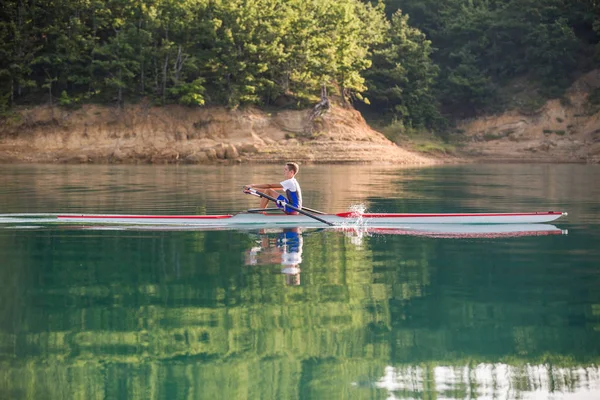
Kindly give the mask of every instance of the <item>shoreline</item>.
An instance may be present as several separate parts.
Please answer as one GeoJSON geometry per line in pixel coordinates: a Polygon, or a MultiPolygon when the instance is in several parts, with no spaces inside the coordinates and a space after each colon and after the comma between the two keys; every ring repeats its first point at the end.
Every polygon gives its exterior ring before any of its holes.
{"type": "MultiPolygon", "coordinates": [[[[121,109],[106,106],[84,105],[75,110],[56,107],[40,106],[15,110],[15,118],[0,125],[0,164],[90,164],[161,165],[168,164],[213,165],[274,164],[292,160],[305,164],[375,164],[418,166],[448,164],[494,163],[527,164],[600,164],[600,112],[585,119],[579,116],[566,134],[549,123],[557,123],[556,113],[562,110],[557,102],[549,102],[543,111],[529,120],[515,112],[465,122],[460,127],[463,133],[452,138],[455,150],[451,153],[430,151],[426,153],[411,148],[411,139],[399,146],[370,127],[359,112],[351,108],[334,105],[324,114],[314,117],[309,110],[285,110],[268,112],[253,108],[230,110],[221,107],[195,108],[176,106],[153,107],[146,104],[127,105],[121,109]]],[[[560,119],[561,126],[570,122],[560,119]]]]}
{"type": "Polygon", "coordinates": [[[0,163],[101,164],[196,164],[207,165],[257,163],[277,163],[293,159],[303,163],[371,163],[378,162],[402,165],[424,165],[439,164],[441,160],[404,149],[391,142],[380,133],[370,128],[357,110],[333,105],[328,112],[317,117],[312,116],[309,110],[286,110],[270,113],[252,108],[241,110],[229,110],[222,108],[192,108],[180,106],[154,107],[138,104],[119,109],[104,106],[86,105],[76,110],[42,107],[20,110],[18,121],[0,127],[0,163]]]}
{"type": "Polygon", "coordinates": [[[434,163],[396,163],[388,161],[366,160],[321,160],[315,159],[309,160],[294,158],[279,158],[270,160],[236,159],[231,160],[221,159],[210,162],[199,163],[187,162],[150,162],[143,159],[134,159],[115,161],[95,159],[83,160],[78,157],[67,157],[50,159],[46,156],[37,158],[30,156],[18,159],[6,156],[0,152],[0,165],[126,165],[135,166],[139,165],[150,166],[163,166],[167,165],[178,166],[191,166],[195,165],[210,166],[235,166],[280,164],[287,161],[294,161],[304,165],[359,165],[382,166],[394,166],[411,168],[450,165],[456,165],[479,164],[483,165],[498,164],[527,164],[531,165],[552,164],[597,165],[597,163],[570,159],[556,159],[550,158],[528,159],[509,157],[489,157],[491,158],[454,156],[450,159],[444,158],[436,158],[434,163]]]}

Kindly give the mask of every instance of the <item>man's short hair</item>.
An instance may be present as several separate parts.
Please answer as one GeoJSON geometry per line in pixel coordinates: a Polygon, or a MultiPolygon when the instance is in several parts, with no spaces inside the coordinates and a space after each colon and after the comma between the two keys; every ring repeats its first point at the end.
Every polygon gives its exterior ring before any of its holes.
{"type": "Polygon", "coordinates": [[[299,165],[297,163],[293,162],[289,162],[285,164],[290,170],[294,171],[294,174],[297,174],[299,170],[299,165]]]}

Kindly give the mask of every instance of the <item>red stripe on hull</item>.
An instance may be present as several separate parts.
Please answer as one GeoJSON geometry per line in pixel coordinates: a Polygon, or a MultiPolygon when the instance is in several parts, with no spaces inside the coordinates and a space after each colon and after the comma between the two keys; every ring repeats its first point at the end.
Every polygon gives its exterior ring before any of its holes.
{"type": "Polygon", "coordinates": [[[401,218],[424,217],[456,217],[483,216],[487,217],[494,216],[523,216],[546,215],[562,215],[562,212],[549,211],[549,212],[514,213],[444,213],[440,214],[430,213],[421,213],[417,214],[413,213],[408,214],[392,213],[370,213],[360,214],[352,212],[346,212],[335,214],[339,217],[346,218],[356,218],[360,217],[367,218],[401,218]]]}
{"type": "Polygon", "coordinates": [[[234,215],[203,215],[205,216],[195,215],[191,216],[187,215],[165,215],[161,216],[145,215],[58,215],[57,218],[67,218],[71,219],[75,218],[88,219],[185,219],[196,220],[219,219],[225,219],[230,218],[234,215]]]}

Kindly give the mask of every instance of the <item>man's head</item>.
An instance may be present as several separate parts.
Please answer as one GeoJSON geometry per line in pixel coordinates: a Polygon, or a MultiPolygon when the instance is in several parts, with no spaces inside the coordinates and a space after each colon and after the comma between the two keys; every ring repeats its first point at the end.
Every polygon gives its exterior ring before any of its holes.
{"type": "Polygon", "coordinates": [[[299,167],[297,163],[293,162],[289,162],[285,164],[284,172],[286,176],[287,180],[293,177],[298,173],[299,169],[299,167]]]}

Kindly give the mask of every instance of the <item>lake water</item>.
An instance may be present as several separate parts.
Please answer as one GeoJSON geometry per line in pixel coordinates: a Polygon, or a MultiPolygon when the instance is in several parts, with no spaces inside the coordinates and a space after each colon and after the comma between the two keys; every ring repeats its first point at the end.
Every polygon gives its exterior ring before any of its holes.
{"type": "MultiPolygon", "coordinates": [[[[299,232],[263,231],[185,231],[89,230],[74,226],[45,226],[29,229],[0,225],[0,399],[259,399],[586,399],[600,398],[600,167],[578,165],[464,165],[418,169],[368,166],[303,166],[299,174],[306,206],[337,213],[359,204],[374,212],[457,212],[566,211],[570,214],[552,223],[569,234],[459,236],[387,235],[308,229],[299,232]]],[[[257,206],[257,199],[240,193],[243,183],[279,182],[283,172],[280,165],[213,167],[3,165],[0,177],[0,213],[67,213],[214,214],[230,213],[257,206]]]]}

